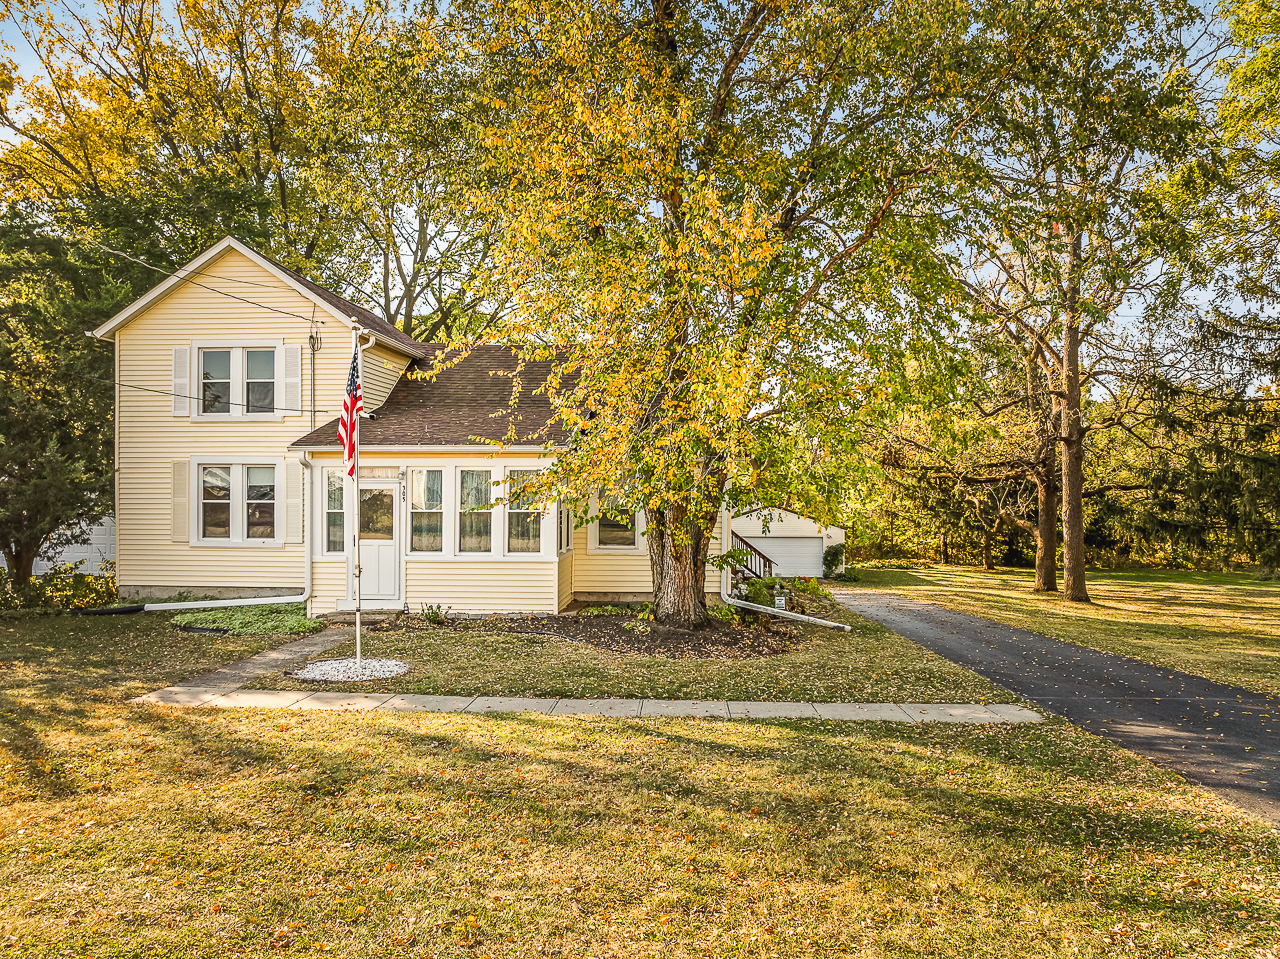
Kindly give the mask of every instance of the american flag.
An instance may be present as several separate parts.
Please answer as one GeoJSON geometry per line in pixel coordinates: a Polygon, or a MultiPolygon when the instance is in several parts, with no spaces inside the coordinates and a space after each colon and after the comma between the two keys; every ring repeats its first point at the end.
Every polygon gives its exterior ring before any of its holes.
{"type": "Polygon", "coordinates": [[[338,436],[343,447],[344,460],[349,476],[355,476],[355,468],[357,419],[363,409],[362,392],[359,374],[359,356],[357,351],[353,355],[343,406],[338,428],[338,436]]]}

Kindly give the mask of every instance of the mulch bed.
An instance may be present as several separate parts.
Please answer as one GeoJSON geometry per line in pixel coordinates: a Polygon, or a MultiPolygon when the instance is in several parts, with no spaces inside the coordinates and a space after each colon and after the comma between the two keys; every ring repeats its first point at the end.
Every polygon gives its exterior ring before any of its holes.
{"type": "Polygon", "coordinates": [[[545,617],[466,619],[452,620],[446,624],[433,624],[417,617],[406,617],[367,628],[377,631],[427,631],[435,629],[522,633],[552,636],[616,653],[679,659],[710,659],[741,660],[779,655],[791,649],[800,634],[800,629],[790,624],[746,627],[714,620],[710,626],[695,631],[657,627],[649,621],[622,615],[566,615],[545,617]]]}

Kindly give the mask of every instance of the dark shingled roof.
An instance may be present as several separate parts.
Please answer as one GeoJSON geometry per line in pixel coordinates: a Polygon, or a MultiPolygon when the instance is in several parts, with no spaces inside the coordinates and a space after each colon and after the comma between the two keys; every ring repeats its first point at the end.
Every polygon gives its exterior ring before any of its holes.
{"type": "MultiPolygon", "coordinates": [[[[511,347],[491,345],[477,347],[464,359],[439,374],[433,381],[402,377],[372,419],[363,419],[360,428],[360,447],[474,445],[480,440],[505,441],[513,424],[517,442],[525,445],[562,444],[567,435],[558,422],[540,433],[552,417],[552,407],[546,395],[536,392],[545,382],[553,367],[552,361],[526,363],[520,375],[521,391],[514,412],[493,415],[511,406],[512,376],[519,364],[511,347]]],[[[291,444],[295,448],[339,448],[336,418],[291,444]]],[[[406,373],[431,368],[442,347],[423,343],[430,355],[411,364],[406,373]]]]}
{"type": "Polygon", "coordinates": [[[404,333],[397,327],[368,310],[355,304],[320,285],[255,249],[256,253],[320,299],[355,321],[365,329],[396,345],[412,356],[421,357],[427,354],[429,346],[404,333]]]}

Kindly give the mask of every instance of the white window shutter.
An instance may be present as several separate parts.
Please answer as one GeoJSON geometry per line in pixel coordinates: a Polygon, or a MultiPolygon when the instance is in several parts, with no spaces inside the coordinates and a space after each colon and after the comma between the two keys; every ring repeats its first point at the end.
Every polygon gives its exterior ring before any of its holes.
{"type": "Polygon", "coordinates": [[[189,506],[190,462],[186,460],[174,460],[172,464],[171,533],[172,542],[189,542],[189,506]]]}
{"type": "Polygon", "coordinates": [[[173,402],[172,407],[174,416],[190,416],[190,347],[174,347],[172,353],[172,384],[173,402]]]}
{"type": "Polygon", "coordinates": [[[286,462],[285,518],[285,542],[290,543],[303,543],[303,523],[304,474],[301,464],[296,461],[286,462]]]}
{"type": "Polygon", "coordinates": [[[283,415],[288,416],[301,414],[301,390],[302,370],[301,347],[297,345],[285,345],[284,350],[284,382],[282,410],[283,415]]]}

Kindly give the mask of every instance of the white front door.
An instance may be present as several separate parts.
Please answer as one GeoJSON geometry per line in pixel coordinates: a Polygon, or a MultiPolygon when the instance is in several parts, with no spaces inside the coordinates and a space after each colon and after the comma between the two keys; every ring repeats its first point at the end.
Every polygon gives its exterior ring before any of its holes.
{"type": "MultiPolygon", "coordinates": [[[[365,480],[360,483],[360,520],[359,525],[361,578],[361,604],[372,601],[375,606],[399,606],[400,594],[400,551],[398,539],[399,521],[399,484],[384,481],[380,483],[365,480]]],[[[354,582],[349,593],[354,598],[354,582]]]]}

